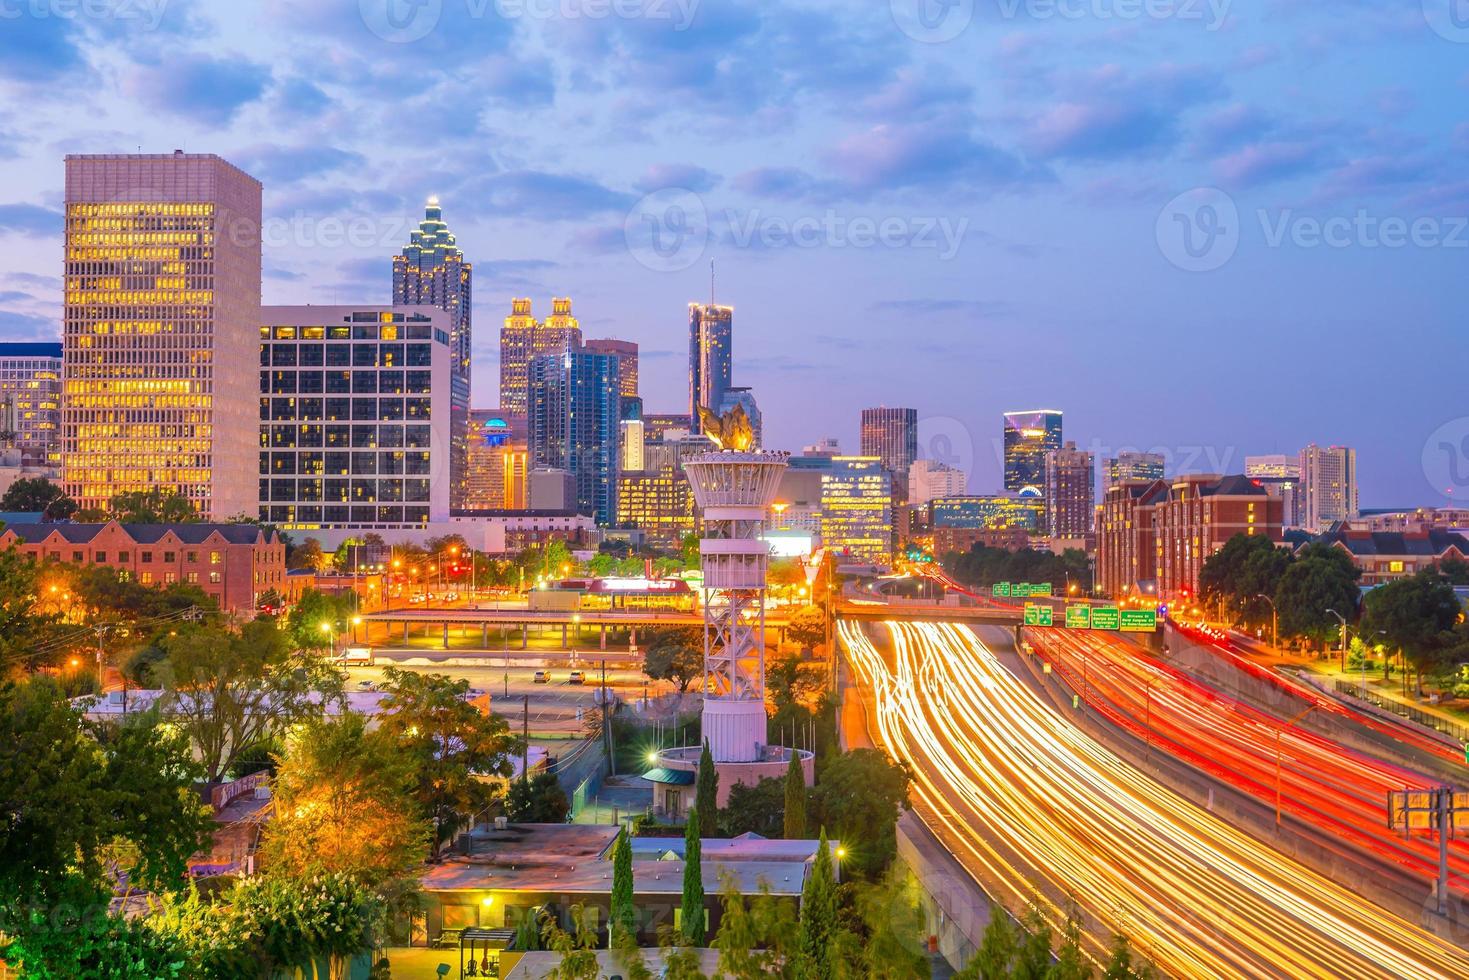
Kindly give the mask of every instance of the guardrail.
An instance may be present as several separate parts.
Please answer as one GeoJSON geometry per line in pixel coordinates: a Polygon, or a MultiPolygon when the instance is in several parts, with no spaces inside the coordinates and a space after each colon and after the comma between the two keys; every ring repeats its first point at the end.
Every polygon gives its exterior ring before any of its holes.
{"type": "Polygon", "coordinates": [[[1394,699],[1377,696],[1369,690],[1364,690],[1358,683],[1338,679],[1335,683],[1335,689],[1337,693],[1370,703],[1377,707],[1448,735],[1462,742],[1469,742],[1469,726],[1454,722],[1437,715],[1400,702],[1394,699]]]}

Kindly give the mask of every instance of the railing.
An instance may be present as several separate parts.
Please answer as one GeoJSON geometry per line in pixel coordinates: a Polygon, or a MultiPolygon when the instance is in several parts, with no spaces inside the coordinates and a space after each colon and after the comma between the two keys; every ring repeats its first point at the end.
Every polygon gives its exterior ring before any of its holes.
{"type": "Polygon", "coordinates": [[[1440,716],[1390,698],[1381,697],[1364,688],[1356,682],[1337,680],[1334,685],[1337,693],[1365,701],[1375,706],[1450,736],[1464,742],[1469,741],[1469,726],[1451,721],[1440,716]]]}

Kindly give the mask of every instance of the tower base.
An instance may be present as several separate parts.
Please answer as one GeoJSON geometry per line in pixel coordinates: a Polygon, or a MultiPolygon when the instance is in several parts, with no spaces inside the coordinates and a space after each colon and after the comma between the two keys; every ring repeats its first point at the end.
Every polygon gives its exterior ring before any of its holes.
{"type": "Polygon", "coordinates": [[[767,718],[764,702],[755,700],[724,700],[712,697],[705,697],[702,713],[702,731],[715,763],[746,763],[763,759],[767,733],[767,718]]]}

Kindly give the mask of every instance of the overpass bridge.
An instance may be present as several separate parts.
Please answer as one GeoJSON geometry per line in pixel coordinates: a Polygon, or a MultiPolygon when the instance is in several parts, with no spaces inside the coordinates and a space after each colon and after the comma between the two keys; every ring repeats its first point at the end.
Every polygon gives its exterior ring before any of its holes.
{"type": "MultiPolygon", "coordinates": [[[[411,608],[365,613],[361,618],[370,638],[374,627],[383,628],[390,640],[399,636],[406,645],[411,633],[421,636],[441,635],[444,648],[448,648],[451,628],[461,634],[479,629],[483,647],[489,648],[491,631],[520,629],[521,649],[527,649],[532,626],[538,633],[559,628],[564,648],[574,633],[578,637],[595,630],[600,649],[606,649],[608,631],[628,630],[631,643],[636,644],[638,631],[674,627],[703,627],[702,613],[661,610],[533,610],[523,607],[501,607],[411,608]]],[[[784,610],[766,612],[766,628],[776,630],[782,642],[788,617],[784,610]]]]}
{"type": "Polygon", "coordinates": [[[894,621],[958,622],[1009,627],[1023,626],[1023,610],[1018,608],[890,598],[886,601],[844,599],[838,605],[837,618],[858,621],[894,621]]]}

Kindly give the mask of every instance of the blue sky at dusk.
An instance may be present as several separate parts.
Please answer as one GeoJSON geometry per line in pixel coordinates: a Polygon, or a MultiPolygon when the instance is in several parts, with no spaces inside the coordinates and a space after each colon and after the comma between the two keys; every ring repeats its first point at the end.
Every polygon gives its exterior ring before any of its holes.
{"type": "Polygon", "coordinates": [[[572,296],[586,334],[638,341],[648,411],[686,407],[686,303],[709,297],[709,260],[717,264],[716,298],[735,307],[736,383],[755,387],[769,445],[794,448],[831,434],[855,451],[858,409],[879,403],[917,407],[927,450],[969,466],[973,490],[996,490],[1001,411],[1063,408],[1068,437],[1099,452],[1163,447],[1186,469],[1239,471],[1247,454],[1293,452],[1309,441],[1357,446],[1364,506],[1436,504],[1469,466],[1465,293],[1469,264],[1469,5],[1463,0],[920,0],[784,3],[723,0],[168,0],[0,0],[0,333],[12,340],[59,336],[63,157],[70,152],[216,152],[263,180],[267,214],[265,302],[387,302],[391,263],[432,192],[475,267],[475,404],[494,405],[498,329],[512,297],[572,296]]]}

